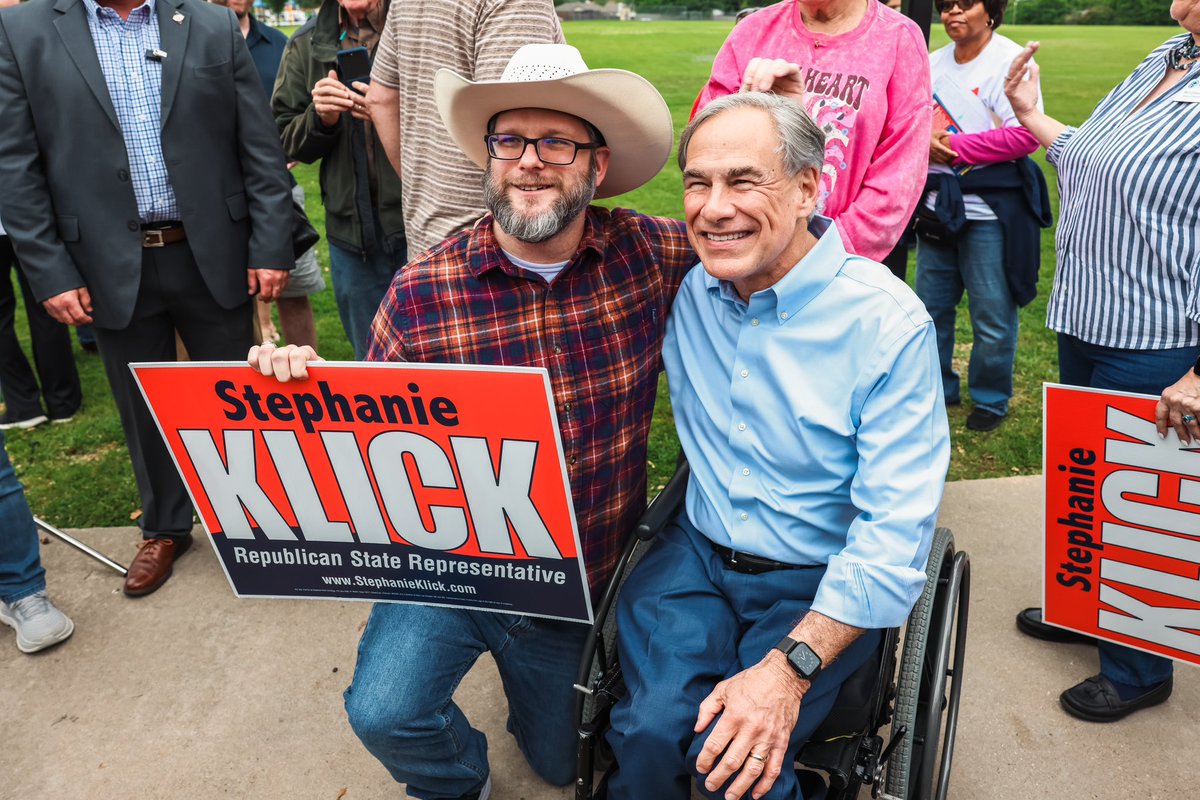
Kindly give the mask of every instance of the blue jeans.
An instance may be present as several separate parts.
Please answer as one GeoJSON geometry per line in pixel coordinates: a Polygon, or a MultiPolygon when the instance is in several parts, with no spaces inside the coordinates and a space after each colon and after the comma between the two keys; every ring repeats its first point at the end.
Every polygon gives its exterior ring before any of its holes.
{"type": "MultiPolygon", "coordinates": [[[[1153,350],[1118,349],[1089,344],[1069,335],[1058,334],[1060,383],[1100,389],[1157,395],[1174,383],[1192,367],[1198,354],[1194,347],[1153,350]]],[[[1112,680],[1138,687],[1155,686],[1173,675],[1173,664],[1171,660],[1102,640],[1099,644],[1101,674],[1112,680]]]]}
{"type": "MultiPolygon", "coordinates": [[[[759,662],[808,610],[824,572],[823,566],[750,575],[729,570],[712,549],[710,542],[683,515],[663,531],[624,585],[618,600],[618,651],[628,691],[613,709],[608,737],[618,768],[608,788],[612,800],[687,800],[695,773],[695,761],[713,726],[698,735],[693,732],[700,704],[718,682],[759,662]]],[[[843,682],[876,650],[881,632],[867,631],[815,679],[804,699],[781,774],[764,798],[775,800],[803,798],[797,776],[790,766],[799,747],[828,715],[843,682]]],[[[723,798],[723,793],[706,791],[700,777],[696,783],[706,798],[723,798]]]]}
{"type": "Polygon", "coordinates": [[[353,347],[355,360],[364,360],[371,324],[390,286],[394,274],[405,262],[405,253],[390,255],[380,247],[372,248],[372,254],[362,254],[340,247],[329,241],[330,271],[337,307],[345,332],[353,347]]]}
{"type": "Polygon", "coordinates": [[[44,570],[40,564],[38,540],[32,517],[22,486],[18,481],[4,445],[4,434],[0,431],[0,601],[11,603],[45,589],[44,570]]]}
{"type": "Polygon", "coordinates": [[[590,630],[586,625],[523,616],[429,606],[376,603],[360,641],[355,675],[343,698],[351,727],[366,747],[413,796],[425,800],[461,797],[480,790],[489,773],[486,736],[472,727],[452,697],[464,675],[485,651],[490,651],[498,667],[509,706],[508,728],[532,768],[544,781],[565,786],[575,779],[576,728],[573,716],[574,684],[584,642],[590,630]]]}
{"type": "Polygon", "coordinates": [[[942,246],[918,237],[915,291],[926,307],[935,325],[945,398],[949,404],[960,401],[960,380],[952,365],[955,335],[956,310],[965,288],[973,334],[973,341],[968,370],[968,387],[975,406],[1001,416],[1006,415],[1013,392],[1013,373],[1018,330],[1017,308],[1007,284],[1002,227],[999,221],[970,221],[957,242],[950,246],[942,246]]]}

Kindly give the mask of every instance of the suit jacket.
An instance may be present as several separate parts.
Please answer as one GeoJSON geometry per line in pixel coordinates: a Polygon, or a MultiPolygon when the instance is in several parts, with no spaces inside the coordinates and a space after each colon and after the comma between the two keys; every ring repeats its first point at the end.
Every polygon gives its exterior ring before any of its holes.
{"type": "MultiPolygon", "coordinates": [[[[0,187],[0,211],[35,294],[39,300],[85,285],[91,293],[97,325],[119,329],[129,324],[137,297],[142,265],[140,224],[125,144],[92,40],[82,0],[35,0],[0,10],[0,187]]],[[[167,170],[195,261],[214,300],[230,309],[247,300],[247,268],[292,268],[290,190],[283,152],[261,83],[232,11],[197,0],[156,0],[163,61],[161,100],[161,143],[167,170]]]]}

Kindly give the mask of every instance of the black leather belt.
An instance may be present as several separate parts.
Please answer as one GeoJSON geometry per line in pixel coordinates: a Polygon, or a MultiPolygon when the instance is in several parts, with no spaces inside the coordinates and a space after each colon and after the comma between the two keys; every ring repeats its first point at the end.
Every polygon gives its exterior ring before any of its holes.
{"type": "Polygon", "coordinates": [[[159,222],[142,224],[142,248],[162,247],[166,245],[186,240],[186,232],[181,222],[159,222]]]}
{"type": "Polygon", "coordinates": [[[751,554],[730,549],[714,543],[710,542],[713,550],[721,559],[726,567],[740,573],[753,575],[782,570],[807,569],[815,568],[822,565],[798,565],[780,562],[751,554]]]}

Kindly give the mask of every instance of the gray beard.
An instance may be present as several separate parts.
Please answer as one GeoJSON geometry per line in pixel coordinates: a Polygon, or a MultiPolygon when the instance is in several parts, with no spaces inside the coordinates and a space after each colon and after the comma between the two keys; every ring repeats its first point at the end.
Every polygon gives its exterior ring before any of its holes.
{"type": "Polygon", "coordinates": [[[585,210],[595,196],[597,165],[593,158],[589,171],[588,180],[579,184],[573,189],[566,189],[550,210],[533,216],[524,215],[517,211],[504,189],[493,177],[490,164],[483,177],[483,187],[485,203],[500,228],[507,234],[525,243],[538,243],[546,241],[559,233],[585,210]]]}

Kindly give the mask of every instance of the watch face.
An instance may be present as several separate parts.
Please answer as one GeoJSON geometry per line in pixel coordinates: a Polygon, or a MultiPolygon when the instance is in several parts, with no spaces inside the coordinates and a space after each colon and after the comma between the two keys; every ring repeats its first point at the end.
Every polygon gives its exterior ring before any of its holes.
{"type": "Polygon", "coordinates": [[[821,670],[822,661],[806,643],[798,643],[788,656],[788,659],[799,674],[805,677],[811,677],[821,670]]]}

